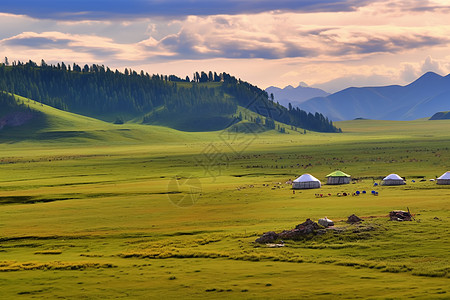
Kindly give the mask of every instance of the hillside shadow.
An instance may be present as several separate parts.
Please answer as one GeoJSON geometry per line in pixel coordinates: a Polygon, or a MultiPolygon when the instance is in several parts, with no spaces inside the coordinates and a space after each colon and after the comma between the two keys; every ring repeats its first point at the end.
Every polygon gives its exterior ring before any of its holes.
{"type": "Polygon", "coordinates": [[[38,140],[40,135],[39,132],[47,127],[49,123],[45,114],[38,112],[34,112],[32,118],[24,123],[16,126],[5,125],[4,127],[0,129],[0,143],[12,143],[19,142],[25,140],[38,140]]]}

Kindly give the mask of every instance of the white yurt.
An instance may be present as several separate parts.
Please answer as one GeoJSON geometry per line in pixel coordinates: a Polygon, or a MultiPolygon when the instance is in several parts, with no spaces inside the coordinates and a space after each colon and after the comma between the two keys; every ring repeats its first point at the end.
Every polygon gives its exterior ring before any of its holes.
{"type": "Polygon", "coordinates": [[[441,176],[437,178],[437,184],[448,185],[450,185],[450,171],[448,171],[441,176]]]}
{"type": "Polygon", "coordinates": [[[304,174],[299,177],[293,181],[292,186],[293,189],[307,189],[320,188],[321,186],[321,182],[316,178],[310,174],[304,174]]]}
{"type": "Polygon", "coordinates": [[[404,179],[403,181],[403,178],[396,174],[391,174],[387,176],[382,180],[382,185],[405,185],[406,183],[404,179]]]}

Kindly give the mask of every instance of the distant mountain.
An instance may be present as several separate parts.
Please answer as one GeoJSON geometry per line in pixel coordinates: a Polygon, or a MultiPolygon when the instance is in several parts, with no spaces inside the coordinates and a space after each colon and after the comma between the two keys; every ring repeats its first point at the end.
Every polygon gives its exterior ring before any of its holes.
{"type": "Polygon", "coordinates": [[[429,120],[443,120],[450,119],[450,111],[446,111],[444,112],[438,112],[433,115],[429,120]]]}
{"type": "Polygon", "coordinates": [[[317,97],[325,97],[331,94],[320,89],[307,86],[304,82],[300,82],[298,86],[294,88],[293,86],[289,85],[282,89],[277,87],[272,86],[265,89],[265,90],[269,95],[272,94],[274,95],[274,99],[282,105],[287,107],[290,102],[294,107],[298,106],[303,102],[312,98],[317,97]]]}
{"type": "Polygon", "coordinates": [[[347,120],[351,120],[357,118],[362,118],[386,120],[411,120],[428,117],[438,111],[445,111],[450,109],[450,74],[444,77],[432,72],[428,72],[410,84],[403,86],[396,85],[376,87],[348,88],[325,97],[317,97],[306,101],[298,105],[301,109],[312,112],[319,112],[334,121],[347,120]]]}

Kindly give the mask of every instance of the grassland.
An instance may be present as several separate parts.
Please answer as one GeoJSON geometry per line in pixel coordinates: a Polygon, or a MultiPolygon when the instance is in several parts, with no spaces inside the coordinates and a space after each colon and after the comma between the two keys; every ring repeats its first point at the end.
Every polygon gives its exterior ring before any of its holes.
{"type": "Polygon", "coordinates": [[[115,125],[58,111],[48,107],[30,103],[46,113],[46,124],[38,129],[18,128],[0,134],[0,292],[2,298],[9,299],[45,298],[94,299],[117,298],[143,299],[178,298],[298,299],[302,298],[449,299],[450,207],[450,188],[428,181],[450,169],[450,120],[398,122],[362,120],[338,123],[345,133],[338,134],[301,133],[289,130],[285,135],[273,131],[234,134],[225,131],[201,133],[180,132],[163,127],[134,124],[115,125]],[[335,220],[338,227],[347,229],[342,233],[312,237],[303,241],[287,241],[284,248],[270,248],[252,242],[265,231],[290,229],[308,218],[316,220],[324,216],[335,220]],[[319,190],[292,191],[285,182],[307,172],[324,181],[325,174],[338,168],[361,180],[346,186],[324,186],[319,190]],[[409,184],[399,187],[374,187],[373,183],[392,172],[405,176],[409,184]],[[387,217],[390,210],[408,208],[416,215],[414,222],[390,222],[387,217]],[[364,218],[364,231],[343,222],[353,213],[364,218]],[[368,191],[362,196],[337,197],[338,192],[368,191]],[[372,196],[371,190],[379,191],[379,196],[372,196]]]}

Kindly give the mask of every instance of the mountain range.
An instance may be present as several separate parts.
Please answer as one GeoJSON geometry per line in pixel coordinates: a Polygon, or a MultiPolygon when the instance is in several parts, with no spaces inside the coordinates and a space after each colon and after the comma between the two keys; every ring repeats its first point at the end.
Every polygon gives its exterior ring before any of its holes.
{"type": "Polygon", "coordinates": [[[294,97],[291,102],[293,106],[309,112],[319,112],[334,121],[349,120],[357,118],[385,120],[412,120],[422,118],[428,118],[437,112],[442,111],[448,111],[450,108],[450,74],[445,77],[429,71],[413,82],[404,86],[396,85],[373,87],[354,87],[348,88],[330,95],[315,97],[297,104],[294,97]]]}
{"type": "Polygon", "coordinates": [[[272,86],[265,89],[265,90],[269,95],[272,94],[274,95],[274,100],[278,102],[287,108],[290,102],[292,106],[297,107],[303,102],[312,98],[319,97],[325,97],[331,94],[320,89],[307,86],[305,83],[301,82],[298,86],[294,88],[293,86],[289,85],[283,88],[272,86]]]}

